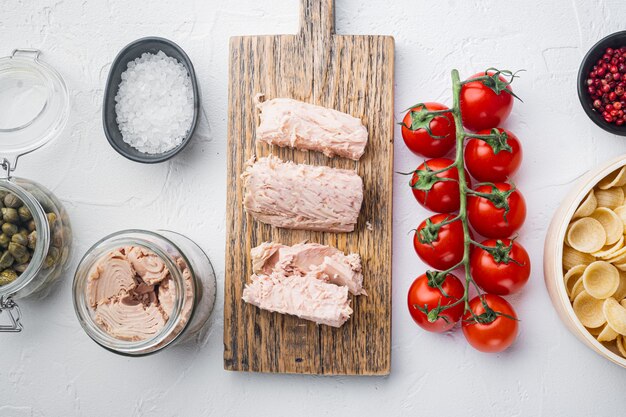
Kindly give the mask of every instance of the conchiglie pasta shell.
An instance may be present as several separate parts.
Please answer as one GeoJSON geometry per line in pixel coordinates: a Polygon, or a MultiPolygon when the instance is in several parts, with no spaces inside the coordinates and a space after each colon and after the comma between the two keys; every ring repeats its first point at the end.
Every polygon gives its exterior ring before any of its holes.
{"type": "Polygon", "coordinates": [[[606,207],[612,209],[624,204],[624,190],[620,187],[615,187],[605,190],[597,190],[594,192],[597,200],[597,207],[606,207]]]}
{"type": "Polygon", "coordinates": [[[574,300],[573,305],[574,312],[580,321],[585,327],[594,328],[602,326],[606,321],[603,311],[604,302],[593,297],[583,290],[574,300]]]}
{"type": "Polygon", "coordinates": [[[626,263],[626,253],[622,253],[620,254],[604,260],[615,265],[620,265],[626,263]]]}
{"type": "Polygon", "coordinates": [[[570,296],[573,288],[576,283],[582,276],[586,268],[586,265],[578,265],[568,270],[564,277],[564,282],[566,289],[567,295],[570,296]]]}
{"type": "Polygon", "coordinates": [[[615,331],[622,335],[626,335],[626,308],[613,298],[607,298],[603,303],[603,312],[607,322],[615,331]]]}
{"type": "Polygon", "coordinates": [[[595,196],[594,190],[591,190],[585,198],[581,203],[573,215],[573,219],[584,217],[591,215],[597,207],[597,200],[595,196]]]}
{"type": "Polygon", "coordinates": [[[613,296],[616,300],[623,300],[626,296],[626,272],[622,271],[620,271],[620,282],[618,287],[613,296]]]}
{"type": "Polygon", "coordinates": [[[581,277],[577,279],[575,283],[573,284],[572,289],[570,295],[570,300],[573,301],[580,293],[584,291],[584,288],[582,276],[581,277]]]}
{"type": "Polygon", "coordinates": [[[564,240],[564,244],[567,246],[571,247],[571,245],[568,239],[568,235],[571,228],[574,223],[574,221],[567,226],[565,235],[564,240]]]}
{"type": "Polygon", "coordinates": [[[603,327],[602,331],[598,334],[597,339],[600,342],[609,342],[614,340],[618,337],[619,333],[618,333],[613,329],[612,329],[608,323],[603,327]]]}
{"type": "Polygon", "coordinates": [[[625,240],[623,235],[617,242],[612,245],[607,245],[599,251],[592,253],[593,256],[598,258],[611,257],[614,253],[618,251],[624,247],[625,240]]]}
{"type": "Polygon", "coordinates": [[[598,251],[606,244],[606,232],[602,224],[596,219],[589,217],[585,217],[574,222],[571,226],[567,234],[567,238],[571,247],[578,251],[585,253],[590,253],[598,251]]]}
{"type": "Polygon", "coordinates": [[[624,233],[626,233],[626,205],[622,205],[614,209],[614,211],[618,216],[621,220],[624,226],[624,233]]]}
{"type": "Polygon", "coordinates": [[[593,262],[595,259],[592,255],[578,251],[570,247],[564,246],[563,251],[563,266],[566,271],[570,269],[575,266],[583,264],[587,265],[593,262]]]}
{"type": "Polygon", "coordinates": [[[614,263],[613,265],[618,269],[621,271],[626,271],[626,263],[614,263]]]}
{"type": "Polygon", "coordinates": [[[597,186],[600,190],[605,190],[609,189],[613,187],[621,187],[626,185],[626,166],[612,172],[599,182],[597,186]]]}
{"type": "Polygon", "coordinates": [[[604,207],[600,207],[594,211],[590,217],[600,222],[606,233],[606,245],[611,245],[617,242],[622,236],[623,238],[624,227],[623,223],[619,216],[613,211],[604,207]]]}
{"type": "Polygon", "coordinates": [[[616,346],[621,355],[626,358],[626,343],[625,338],[623,335],[619,335],[616,340],[616,346]]]}
{"type": "Polygon", "coordinates": [[[617,289],[620,283],[620,276],[619,272],[614,266],[607,262],[603,261],[597,261],[590,264],[585,270],[582,276],[583,280],[583,285],[587,293],[597,299],[605,299],[611,297],[617,289]]]}
{"type": "Polygon", "coordinates": [[[619,257],[620,256],[626,254],[626,246],[623,246],[623,247],[611,253],[609,253],[605,255],[604,254],[597,257],[606,260],[619,257]]]}

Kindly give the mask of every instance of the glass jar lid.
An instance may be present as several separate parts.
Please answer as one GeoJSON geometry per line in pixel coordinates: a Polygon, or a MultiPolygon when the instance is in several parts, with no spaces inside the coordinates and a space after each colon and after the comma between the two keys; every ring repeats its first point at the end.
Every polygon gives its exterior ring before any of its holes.
{"type": "Polygon", "coordinates": [[[5,168],[13,169],[18,157],[37,149],[48,143],[59,135],[65,126],[69,116],[69,92],[60,74],[50,66],[39,59],[41,51],[33,49],[15,49],[9,57],[0,58],[0,160],[5,168]]]}

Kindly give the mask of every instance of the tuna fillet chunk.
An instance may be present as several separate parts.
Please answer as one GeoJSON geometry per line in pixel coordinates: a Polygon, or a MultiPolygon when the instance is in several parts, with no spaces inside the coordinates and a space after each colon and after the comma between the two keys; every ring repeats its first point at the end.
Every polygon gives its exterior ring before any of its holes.
{"type": "Polygon", "coordinates": [[[270,242],[265,242],[251,250],[251,255],[254,273],[268,275],[275,272],[285,275],[310,275],[327,282],[342,286],[347,286],[350,292],[355,295],[366,294],[363,288],[363,277],[361,269],[361,260],[359,255],[354,253],[346,255],[341,251],[332,247],[315,243],[301,243],[291,246],[270,242]]]}
{"type": "Polygon", "coordinates": [[[246,211],[259,221],[283,228],[336,232],[352,232],[357,221],[363,198],[363,182],[360,176],[352,170],[338,169],[322,166],[315,166],[285,162],[274,156],[260,158],[256,163],[249,162],[242,176],[245,191],[243,201],[246,211]]]}
{"type": "Polygon", "coordinates": [[[88,280],[88,295],[89,303],[93,308],[100,302],[105,301],[113,297],[120,296],[130,292],[136,288],[137,284],[134,279],[135,273],[131,265],[126,259],[125,254],[119,251],[113,251],[104,258],[104,259],[91,273],[88,280]]]}
{"type": "Polygon", "coordinates": [[[95,322],[106,332],[117,339],[131,341],[138,341],[147,339],[155,336],[164,328],[166,320],[163,311],[157,306],[153,304],[146,306],[140,303],[136,303],[131,301],[121,302],[106,302],[99,305],[94,318],[95,322]]]}
{"type": "Polygon", "coordinates": [[[336,155],[357,160],[363,155],[368,139],[368,131],[359,119],[339,111],[287,98],[277,98],[257,104],[260,114],[260,124],[256,130],[256,137],[258,141],[283,147],[291,147],[322,152],[329,157],[336,155]]]}
{"type": "Polygon", "coordinates": [[[285,276],[274,272],[269,275],[252,275],[250,283],[245,286],[243,293],[243,300],[262,309],[278,313],[294,315],[313,322],[339,328],[348,320],[353,311],[349,306],[348,287],[335,285],[307,276],[285,276]]]}

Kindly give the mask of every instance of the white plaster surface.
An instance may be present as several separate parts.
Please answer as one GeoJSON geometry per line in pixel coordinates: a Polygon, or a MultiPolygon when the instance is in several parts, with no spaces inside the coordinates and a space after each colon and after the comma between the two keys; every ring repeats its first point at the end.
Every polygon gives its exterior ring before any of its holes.
{"type": "MultiPolygon", "coordinates": [[[[43,49],[43,58],[63,74],[71,92],[72,112],[67,129],[55,143],[20,160],[17,174],[44,183],[63,200],[73,220],[75,252],[65,279],[46,300],[21,300],[25,330],[20,334],[0,334],[0,417],[105,416],[317,416],[351,415],[372,416],[588,416],[625,415],[626,371],[606,361],[582,345],[561,324],[547,297],[542,274],[542,248],[546,228],[555,209],[576,178],[597,164],[626,151],[625,139],[603,132],[588,120],[577,101],[575,78],[579,62],[589,47],[602,36],[625,28],[626,4],[623,0],[529,0],[522,2],[474,0],[418,0],[377,1],[337,0],[336,19],[339,34],[392,34],[396,41],[396,113],[418,101],[438,101],[450,104],[449,69],[458,68],[465,77],[490,66],[526,70],[514,87],[525,103],[517,103],[507,125],[522,140],[526,158],[515,180],[527,199],[530,214],[520,237],[534,261],[531,281],[521,294],[510,298],[522,319],[520,338],[511,350],[498,355],[484,355],[468,347],[460,331],[441,336],[422,332],[410,319],[404,302],[408,286],[425,268],[414,253],[408,231],[428,215],[414,200],[404,176],[396,176],[394,193],[393,344],[391,376],[373,378],[264,375],[225,372],[222,368],[222,341],[228,53],[228,38],[233,35],[296,32],[299,2],[279,0],[201,1],[58,0],[54,1],[0,0],[0,57],[19,46],[43,49]],[[141,359],[122,358],[100,348],[85,335],[74,316],[70,291],[73,269],[86,249],[105,234],[127,227],[168,228],[184,233],[199,243],[212,259],[218,275],[218,299],[206,340],[141,359]],[[160,35],[180,43],[194,62],[202,90],[203,114],[196,137],[187,149],[171,162],[152,166],[136,164],[121,157],[107,144],[101,126],[101,101],[106,75],[117,51],[132,40],[148,35],[160,35]]],[[[395,170],[413,170],[420,159],[407,151],[397,130],[395,170]]]]}

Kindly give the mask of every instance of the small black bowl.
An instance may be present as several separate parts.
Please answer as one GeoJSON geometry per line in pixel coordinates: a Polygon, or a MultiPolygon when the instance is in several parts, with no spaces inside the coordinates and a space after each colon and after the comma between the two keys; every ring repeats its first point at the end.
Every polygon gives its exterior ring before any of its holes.
{"type": "Polygon", "coordinates": [[[603,129],[609,132],[617,135],[626,136],[626,124],[621,126],[606,122],[600,113],[593,108],[592,101],[587,90],[586,80],[592,68],[602,56],[607,48],[618,48],[626,46],[626,31],[620,31],[607,36],[595,44],[587,53],[583,59],[578,74],[578,97],[585,112],[594,123],[603,129]]]}
{"type": "Polygon", "coordinates": [[[118,153],[131,160],[143,163],[158,163],[168,160],[178,153],[187,145],[194,133],[197,125],[200,101],[199,92],[193,64],[185,52],[178,45],[171,41],[160,37],[146,37],[137,40],[124,47],[118,54],[113,62],[109,72],[105,88],[102,114],[104,131],[109,143],[118,153]],[[166,152],[158,154],[150,154],[141,152],[124,142],[116,120],[115,99],[121,80],[121,75],[127,68],[127,64],[145,53],[157,54],[161,50],[167,55],[174,58],[186,67],[191,79],[194,96],[194,113],[192,123],[187,135],[178,146],[166,152]]]}

